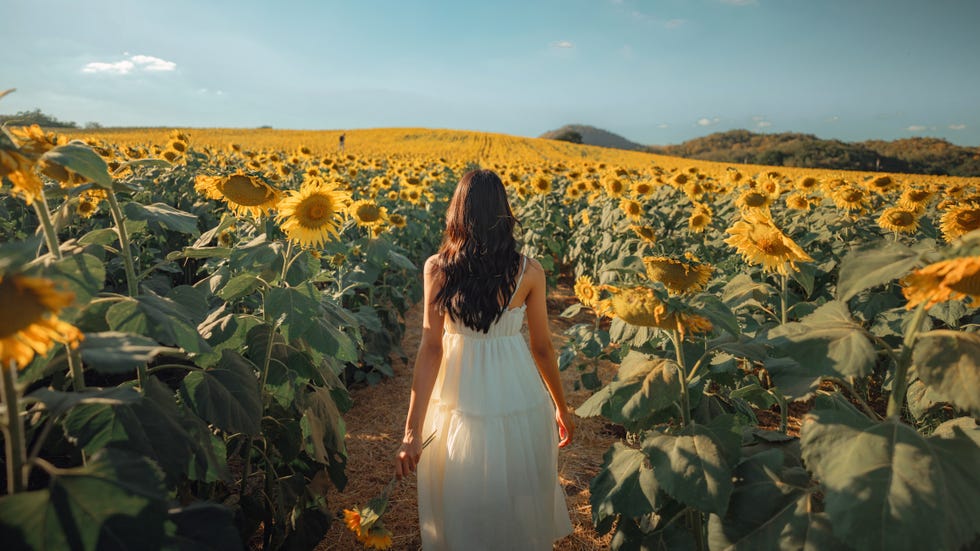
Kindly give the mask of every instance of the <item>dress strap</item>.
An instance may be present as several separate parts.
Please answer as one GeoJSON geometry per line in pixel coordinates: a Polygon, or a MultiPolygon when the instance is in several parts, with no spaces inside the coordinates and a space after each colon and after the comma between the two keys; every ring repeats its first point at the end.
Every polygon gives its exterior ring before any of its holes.
{"type": "Polygon", "coordinates": [[[517,292],[520,286],[524,276],[526,270],[527,260],[528,256],[522,254],[523,258],[523,262],[521,272],[515,285],[514,290],[507,304],[508,304],[508,308],[517,292]]]}

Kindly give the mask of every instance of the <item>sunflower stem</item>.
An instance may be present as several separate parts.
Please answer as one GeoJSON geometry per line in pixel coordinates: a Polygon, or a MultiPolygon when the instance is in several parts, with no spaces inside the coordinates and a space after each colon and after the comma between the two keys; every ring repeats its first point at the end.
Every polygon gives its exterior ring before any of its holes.
{"type": "Polygon", "coordinates": [[[780,277],[781,288],[780,289],[780,296],[781,310],[780,314],[781,318],[781,324],[786,324],[788,319],[787,314],[787,285],[788,275],[784,273],[780,277]]]}
{"type": "MultiPolygon", "coordinates": [[[[292,250],[293,244],[292,240],[287,240],[287,246],[283,261],[283,269],[282,267],[280,278],[283,283],[285,283],[288,270],[292,263],[294,259],[292,256],[292,250]]],[[[297,253],[297,258],[300,253],[297,253]]]]}
{"type": "Polygon", "coordinates": [[[912,321],[906,330],[904,338],[902,351],[897,365],[892,385],[892,391],[889,397],[886,413],[886,418],[900,418],[903,409],[908,382],[908,372],[911,362],[912,351],[926,312],[925,303],[918,306],[913,316],[912,321]]]}
{"type": "Polygon", "coordinates": [[[14,494],[25,490],[25,481],[26,449],[24,436],[23,421],[20,415],[19,396],[16,378],[17,369],[13,361],[6,366],[0,366],[2,373],[0,379],[3,395],[3,401],[7,411],[7,423],[4,428],[7,475],[8,494],[14,494]]]}
{"type": "Polygon", "coordinates": [[[138,281],[135,269],[128,233],[124,224],[125,220],[114,192],[112,189],[107,189],[106,194],[112,216],[117,229],[127,282],[128,293],[130,297],[134,297],[138,295],[138,281]]]}
{"type": "Polygon", "coordinates": [[[48,250],[53,255],[56,260],[60,260],[63,258],[60,249],[60,245],[57,234],[51,219],[45,195],[42,188],[39,194],[39,199],[31,203],[41,222],[48,250]]]}
{"type": "Polygon", "coordinates": [[[684,352],[682,346],[682,341],[679,331],[675,329],[671,333],[671,337],[674,345],[681,389],[681,403],[682,427],[686,427],[691,423],[690,412],[690,400],[686,373],[684,352]]]}

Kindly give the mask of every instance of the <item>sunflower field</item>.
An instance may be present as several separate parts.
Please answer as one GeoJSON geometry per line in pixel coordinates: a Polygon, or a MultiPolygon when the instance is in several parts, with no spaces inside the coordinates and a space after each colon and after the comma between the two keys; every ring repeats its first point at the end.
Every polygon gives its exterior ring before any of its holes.
{"type": "Polygon", "coordinates": [[[576,414],[603,417],[625,434],[606,453],[590,488],[593,521],[599,533],[612,533],[612,549],[958,549],[977,543],[980,512],[980,190],[976,179],[729,165],[492,134],[418,129],[347,130],[344,150],[335,132],[146,129],[54,134],[33,126],[0,131],[0,346],[5,493],[0,499],[0,536],[6,549],[314,548],[334,519],[332,498],[347,483],[344,414],[353,403],[348,389],[393,375],[391,363],[409,357],[400,346],[405,312],[421,299],[420,262],[438,247],[447,201],[462,173],[477,166],[496,169],[511,193],[525,251],[542,262],[553,284],[573,286],[579,302],[560,314],[572,320],[559,368],[578,372],[578,385],[595,391],[576,414]],[[598,365],[616,365],[616,377],[603,380],[598,365]]]}

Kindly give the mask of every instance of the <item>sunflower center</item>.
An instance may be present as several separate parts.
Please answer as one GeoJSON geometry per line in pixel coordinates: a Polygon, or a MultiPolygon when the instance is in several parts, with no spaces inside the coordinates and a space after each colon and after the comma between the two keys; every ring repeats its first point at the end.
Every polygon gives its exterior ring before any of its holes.
{"type": "Polygon", "coordinates": [[[219,182],[218,187],[219,191],[229,200],[243,206],[258,206],[268,201],[270,191],[268,187],[248,176],[237,174],[229,177],[223,182],[219,182]]]}
{"type": "Polygon", "coordinates": [[[907,211],[897,211],[889,213],[888,217],[891,224],[898,227],[904,227],[912,225],[915,221],[915,218],[911,212],[907,211]]]}
{"type": "Polygon", "coordinates": [[[690,224],[696,227],[702,226],[702,225],[706,224],[706,219],[704,215],[700,214],[694,214],[690,220],[690,224]]]}
{"type": "Polygon", "coordinates": [[[758,207],[764,205],[766,201],[766,196],[760,193],[756,192],[751,192],[745,195],[745,204],[751,207],[758,207]]]}
{"type": "Polygon", "coordinates": [[[908,194],[909,199],[914,202],[920,202],[928,198],[930,192],[923,190],[911,190],[908,194]]]}
{"type": "Polygon", "coordinates": [[[782,240],[775,236],[764,236],[758,240],[757,244],[760,250],[764,252],[766,255],[775,256],[782,256],[787,254],[790,250],[784,243],[782,240]]]}
{"type": "Polygon", "coordinates": [[[356,214],[358,219],[364,222],[375,222],[379,220],[380,216],[380,210],[376,205],[370,204],[362,204],[356,208],[356,214]]]}
{"type": "Polygon", "coordinates": [[[332,203],[329,198],[319,195],[313,195],[303,200],[301,204],[297,206],[295,215],[298,222],[301,226],[308,228],[320,228],[328,222],[334,211],[332,203]]]}
{"type": "Polygon", "coordinates": [[[859,190],[854,189],[844,192],[842,196],[845,202],[850,203],[856,203],[861,201],[863,197],[863,193],[859,190]]]}
{"type": "Polygon", "coordinates": [[[21,288],[10,278],[0,281],[0,304],[9,305],[5,307],[5,315],[0,316],[0,338],[5,338],[12,335],[38,321],[48,310],[35,293],[29,288],[21,288]]]}
{"type": "Polygon", "coordinates": [[[966,231],[971,231],[980,227],[980,209],[974,209],[970,210],[966,210],[961,212],[956,215],[956,223],[958,227],[966,231]]]}

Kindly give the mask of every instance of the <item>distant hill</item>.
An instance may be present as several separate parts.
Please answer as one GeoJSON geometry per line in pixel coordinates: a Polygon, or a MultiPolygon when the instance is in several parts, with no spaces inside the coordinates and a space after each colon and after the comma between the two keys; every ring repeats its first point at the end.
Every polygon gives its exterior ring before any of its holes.
{"type": "Polygon", "coordinates": [[[578,124],[570,124],[543,134],[538,137],[548,139],[561,139],[577,133],[581,138],[581,143],[576,140],[566,140],[589,145],[637,151],[642,151],[646,149],[646,146],[630,141],[623,137],[614,133],[591,126],[578,124]]]}
{"type": "Polygon", "coordinates": [[[649,146],[644,150],[660,154],[712,161],[795,167],[897,172],[938,175],[945,174],[956,176],[980,176],[980,148],[958,146],[944,140],[933,138],[912,138],[889,141],[874,140],[850,143],[837,140],[825,140],[809,134],[789,133],[759,134],[744,130],[731,130],[693,139],[677,145],[649,146]]]}

